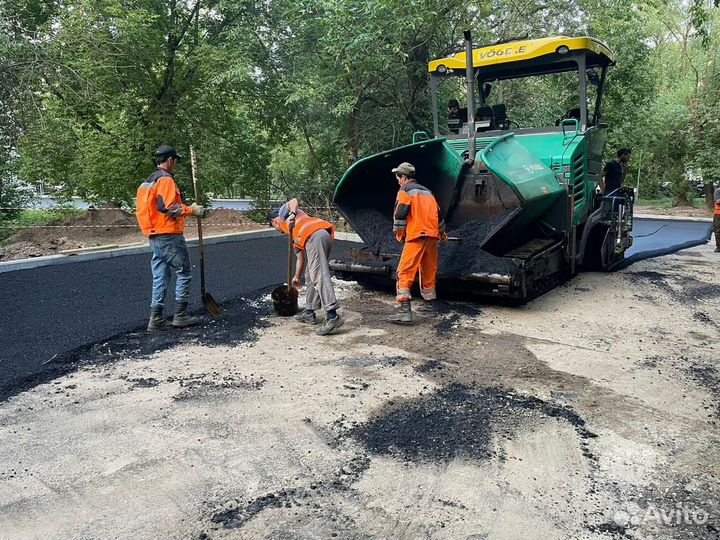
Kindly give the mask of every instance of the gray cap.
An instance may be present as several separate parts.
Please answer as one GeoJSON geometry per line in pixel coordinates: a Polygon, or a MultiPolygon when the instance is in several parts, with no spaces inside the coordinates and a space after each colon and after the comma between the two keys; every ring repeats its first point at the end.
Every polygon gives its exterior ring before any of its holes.
{"type": "Polygon", "coordinates": [[[413,177],[415,174],[415,167],[411,164],[407,162],[403,162],[396,167],[392,169],[392,173],[398,173],[413,177]]]}

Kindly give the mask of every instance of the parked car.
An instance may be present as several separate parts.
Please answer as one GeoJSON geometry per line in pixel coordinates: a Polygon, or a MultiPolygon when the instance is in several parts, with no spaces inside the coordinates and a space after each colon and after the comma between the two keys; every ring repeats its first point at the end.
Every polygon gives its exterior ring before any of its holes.
{"type": "MultiPolygon", "coordinates": [[[[697,182],[694,186],[699,196],[704,196],[705,191],[704,182],[697,182]]],[[[720,183],[714,181],[713,186],[713,190],[718,188],[719,186],[720,188],[720,183]]]]}

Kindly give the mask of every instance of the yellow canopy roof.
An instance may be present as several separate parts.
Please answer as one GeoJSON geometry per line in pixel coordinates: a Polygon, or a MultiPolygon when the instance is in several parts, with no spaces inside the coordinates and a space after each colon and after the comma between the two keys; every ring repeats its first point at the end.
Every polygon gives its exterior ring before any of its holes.
{"type": "MultiPolygon", "coordinates": [[[[543,57],[547,57],[548,62],[563,57],[557,51],[562,47],[568,47],[566,52],[579,51],[586,51],[590,53],[588,67],[599,65],[610,65],[615,63],[615,55],[608,47],[601,42],[589,37],[574,37],[557,36],[540,39],[519,41],[473,49],[473,64],[475,68],[489,68],[490,72],[494,66],[505,72],[508,66],[501,65],[518,62],[536,61],[532,64],[543,63],[543,57]]],[[[443,69],[438,72],[439,66],[445,66],[449,70],[465,72],[466,66],[466,53],[463,52],[429,62],[428,67],[430,73],[446,73],[443,69]]]]}

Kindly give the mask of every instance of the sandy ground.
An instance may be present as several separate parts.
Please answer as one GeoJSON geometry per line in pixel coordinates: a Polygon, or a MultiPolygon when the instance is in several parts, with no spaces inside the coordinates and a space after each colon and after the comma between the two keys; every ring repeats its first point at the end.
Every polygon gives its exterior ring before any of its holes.
{"type": "Polygon", "coordinates": [[[712,217],[713,212],[702,206],[692,207],[694,206],[683,206],[666,208],[662,207],[640,205],[636,204],[634,207],[634,213],[642,215],[667,216],[686,217],[705,218],[712,217]]]}
{"type": "MultiPolygon", "coordinates": [[[[720,319],[720,264],[710,245],[639,263],[616,274],[585,274],[522,307],[445,304],[439,316],[420,319],[413,327],[399,328],[384,323],[384,316],[393,311],[392,297],[338,281],[347,322],[339,334],[319,340],[306,325],[269,316],[242,343],[212,347],[189,343],[144,358],[128,353],[116,361],[85,365],[73,373],[15,396],[0,406],[0,539],[79,539],[112,538],[153,539],[492,539],[717,538],[720,525],[719,454],[720,374],[716,352],[720,319]]],[[[266,296],[257,309],[269,314],[266,296]]]]}

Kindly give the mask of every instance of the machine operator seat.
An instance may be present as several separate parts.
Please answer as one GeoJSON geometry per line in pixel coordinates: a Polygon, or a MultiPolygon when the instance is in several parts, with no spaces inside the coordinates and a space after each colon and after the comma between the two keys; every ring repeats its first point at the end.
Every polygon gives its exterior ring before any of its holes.
{"type": "Polygon", "coordinates": [[[495,120],[493,110],[490,106],[482,106],[478,108],[477,113],[476,119],[477,131],[480,132],[488,131],[496,129],[495,124],[495,120]]]}
{"type": "Polygon", "coordinates": [[[493,115],[496,129],[505,130],[510,128],[509,124],[509,120],[507,116],[507,111],[506,104],[500,103],[492,106],[493,115]]]}

